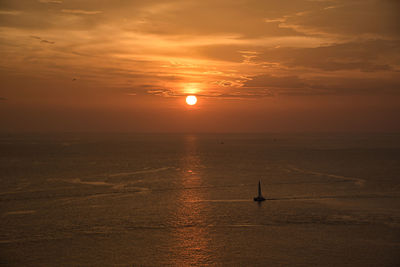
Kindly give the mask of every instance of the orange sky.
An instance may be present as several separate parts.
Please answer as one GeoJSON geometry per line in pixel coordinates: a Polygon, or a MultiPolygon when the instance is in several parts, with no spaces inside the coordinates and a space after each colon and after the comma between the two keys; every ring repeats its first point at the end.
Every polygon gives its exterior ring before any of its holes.
{"type": "Polygon", "coordinates": [[[146,132],[266,132],[289,131],[400,131],[399,115],[400,109],[400,2],[393,0],[284,0],[277,1],[243,0],[186,0],[178,1],[140,0],[86,1],[70,0],[2,0],[0,4],[0,131],[123,131],[146,132]],[[189,94],[198,95],[198,104],[193,107],[186,106],[184,97],[189,94]]]}

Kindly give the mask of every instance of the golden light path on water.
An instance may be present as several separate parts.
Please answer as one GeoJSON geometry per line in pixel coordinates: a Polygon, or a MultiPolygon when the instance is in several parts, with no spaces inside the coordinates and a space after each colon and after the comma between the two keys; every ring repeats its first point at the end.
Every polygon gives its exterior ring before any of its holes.
{"type": "Polygon", "coordinates": [[[202,185],[202,165],[197,150],[197,140],[196,136],[185,136],[185,153],[181,161],[182,163],[181,170],[182,174],[181,178],[182,188],[178,197],[179,206],[174,217],[176,226],[173,230],[173,242],[171,248],[170,263],[174,266],[198,266],[210,264],[212,262],[211,258],[210,239],[209,227],[206,225],[209,207],[207,203],[202,201],[207,197],[203,191],[195,189],[189,189],[198,187],[202,185]]]}

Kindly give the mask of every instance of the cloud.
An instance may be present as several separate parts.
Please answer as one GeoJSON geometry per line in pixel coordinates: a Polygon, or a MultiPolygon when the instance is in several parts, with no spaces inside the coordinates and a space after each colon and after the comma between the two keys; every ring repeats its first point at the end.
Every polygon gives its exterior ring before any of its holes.
{"type": "MultiPolygon", "coordinates": [[[[254,0],[232,1],[222,0],[217,2],[209,0],[167,2],[158,0],[138,1],[103,1],[98,6],[91,0],[74,2],[74,6],[65,0],[62,7],[52,5],[50,10],[36,1],[9,1],[3,9],[22,10],[24,16],[3,16],[1,23],[5,41],[1,47],[9,63],[3,67],[22,74],[63,76],[69,70],[68,79],[79,73],[82,83],[88,81],[113,88],[135,88],[133,93],[143,96],[147,94],[168,97],[181,97],[185,83],[200,83],[199,91],[205,97],[247,98],[269,96],[279,94],[328,94],[337,92],[341,94],[356,83],[344,78],[358,77],[375,78],[382,73],[382,83],[398,79],[394,74],[399,70],[400,42],[388,38],[349,36],[350,31],[341,30],[340,13],[348,20],[349,11],[342,6],[353,7],[359,5],[352,1],[324,1],[286,0],[269,2],[254,0]],[[26,42],[26,35],[35,34],[33,38],[44,44],[54,44],[53,40],[57,40],[57,46],[46,50],[26,42]],[[324,19],[319,13],[337,17],[330,21],[324,19]],[[347,81],[340,86],[333,79],[347,81]],[[139,87],[145,83],[152,83],[150,87],[139,87]]],[[[355,11],[356,20],[360,22],[358,27],[367,27],[361,33],[371,32],[372,23],[360,23],[368,17],[355,11]]],[[[370,14],[371,5],[369,0],[361,9],[370,14]]],[[[46,0],[40,2],[52,3],[56,1],[46,0]]]]}
{"type": "Polygon", "coordinates": [[[326,94],[330,92],[327,90],[321,92],[321,89],[314,85],[313,81],[307,80],[294,75],[290,76],[275,76],[267,74],[250,77],[252,78],[248,80],[244,84],[240,89],[241,92],[252,91],[254,95],[257,95],[257,92],[261,92],[261,95],[268,94],[267,96],[286,95],[315,95],[326,94]]]}
{"type": "MultiPolygon", "coordinates": [[[[196,94],[197,97],[212,98],[235,99],[255,98],[266,97],[270,97],[274,95],[269,89],[265,88],[232,88],[226,92],[210,91],[204,91],[196,94]]],[[[167,89],[153,89],[147,90],[147,94],[164,97],[183,97],[188,95],[188,93],[177,92],[176,90],[172,89],[167,89]]]]}
{"type": "Polygon", "coordinates": [[[398,15],[400,8],[400,1],[392,1],[372,0],[368,1],[346,0],[336,0],[336,5],[332,6],[332,3],[326,3],[325,7],[319,8],[309,9],[305,12],[301,12],[294,15],[285,17],[285,22],[281,23],[281,27],[288,28],[308,34],[335,34],[344,35],[348,37],[365,36],[367,35],[391,37],[399,37],[400,33],[399,27],[400,19],[398,15]]]}
{"type": "Polygon", "coordinates": [[[89,15],[93,15],[102,13],[102,11],[94,11],[77,9],[62,9],[61,12],[66,13],[72,14],[89,15]]]}
{"type": "Polygon", "coordinates": [[[64,2],[60,0],[39,0],[40,3],[44,3],[57,4],[61,4],[64,2]]]}
{"type": "Polygon", "coordinates": [[[161,96],[166,97],[180,97],[185,95],[186,94],[177,93],[176,91],[169,89],[149,89],[151,90],[147,90],[147,93],[151,95],[161,96]]]}
{"type": "Polygon", "coordinates": [[[301,88],[306,86],[305,82],[297,76],[274,76],[266,74],[265,75],[261,75],[252,77],[251,79],[246,82],[244,86],[247,87],[252,87],[259,88],[263,87],[276,88],[301,88]]]}
{"type": "Polygon", "coordinates": [[[394,80],[371,77],[371,78],[343,77],[339,79],[332,77],[321,77],[317,78],[314,78],[313,88],[318,88],[321,92],[325,92],[329,94],[338,95],[400,95],[400,80],[394,80]]]}
{"type": "MultiPolygon", "coordinates": [[[[285,3],[275,3],[250,0],[236,2],[233,6],[231,1],[222,0],[217,2],[208,0],[202,1],[187,1],[177,4],[172,4],[158,12],[153,12],[154,8],[144,9],[142,14],[144,18],[138,28],[141,31],[155,34],[168,35],[180,34],[193,36],[206,34],[210,35],[235,34],[241,38],[255,38],[263,36],[267,37],[278,36],[289,36],[304,35],[290,28],[279,28],[277,23],[264,23],[265,16],[276,16],[276,10],[273,10],[274,7],[282,8],[283,6],[288,5],[287,1],[281,1],[285,3]]],[[[282,16],[285,12],[282,13],[278,11],[282,16]]],[[[296,1],[300,3],[305,1],[296,1]]],[[[293,6],[287,9],[293,9],[293,6]]]]}
{"type": "Polygon", "coordinates": [[[46,40],[47,39],[42,39],[41,37],[37,36],[30,36],[31,38],[39,40],[41,43],[51,44],[55,44],[55,42],[46,40]]]}
{"type": "Polygon", "coordinates": [[[256,91],[268,92],[272,95],[297,95],[301,96],[314,95],[382,95],[388,94],[393,95],[400,95],[400,80],[394,80],[371,77],[358,77],[324,76],[301,77],[295,76],[284,76],[258,75],[244,83],[243,87],[239,88],[239,91],[244,93],[248,90],[252,90],[256,96],[256,91]]]}
{"type": "Polygon", "coordinates": [[[23,12],[15,10],[0,10],[0,15],[10,15],[14,16],[19,15],[23,12]]]}
{"type": "Polygon", "coordinates": [[[254,59],[258,62],[275,62],[288,67],[303,67],[317,69],[327,71],[354,70],[360,70],[364,72],[390,71],[400,67],[400,57],[395,55],[400,55],[400,41],[381,40],[377,39],[368,41],[352,42],[338,44],[334,44],[311,48],[295,48],[287,47],[266,49],[254,59]]]}
{"type": "Polygon", "coordinates": [[[6,101],[8,99],[4,97],[0,97],[0,101],[6,101]]]}
{"type": "Polygon", "coordinates": [[[50,41],[42,39],[41,41],[42,43],[55,44],[55,42],[50,41]]]}
{"type": "Polygon", "coordinates": [[[249,99],[256,98],[269,97],[273,97],[274,95],[272,91],[267,89],[263,89],[261,90],[250,90],[240,91],[228,93],[223,93],[219,95],[213,96],[209,96],[207,97],[212,97],[228,99],[249,99]]]}

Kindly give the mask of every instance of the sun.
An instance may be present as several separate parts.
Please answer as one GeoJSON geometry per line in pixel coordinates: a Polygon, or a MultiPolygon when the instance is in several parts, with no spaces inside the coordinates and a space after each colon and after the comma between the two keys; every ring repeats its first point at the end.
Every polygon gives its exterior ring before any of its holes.
{"type": "Polygon", "coordinates": [[[190,95],[186,97],[186,103],[189,105],[195,105],[197,102],[197,97],[193,95],[190,95]]]}

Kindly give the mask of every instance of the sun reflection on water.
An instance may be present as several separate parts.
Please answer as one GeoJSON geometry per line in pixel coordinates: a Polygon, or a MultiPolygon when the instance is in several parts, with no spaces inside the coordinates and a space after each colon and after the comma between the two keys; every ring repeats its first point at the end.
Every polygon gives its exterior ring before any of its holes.
{"type": "Polygon", "coordinates": [[[209,229],[207,223],[207,219],[209,207],[206,202],[199,201],[205,199],[207,193],[203,190],[198,188],[202,186],[202,166],[198,151],[196,136],[185,136],[185,152],[181,162],[181,184],[182,188],[178,196],[178,207],[174,216],[176,226],[173,233],[174,242],[171,248],[172,249],[170,257],[171,264],[175,266],[181,266],[206,265],[212,263],[211,258],[211,250],[209,244],[210,240],[209,229]]]}

